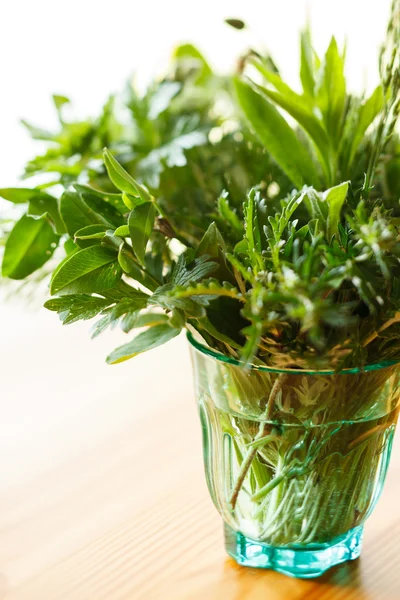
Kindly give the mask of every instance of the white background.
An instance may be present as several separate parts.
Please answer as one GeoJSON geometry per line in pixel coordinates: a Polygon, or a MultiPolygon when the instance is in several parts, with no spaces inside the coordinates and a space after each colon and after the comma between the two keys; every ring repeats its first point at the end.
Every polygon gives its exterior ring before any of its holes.
{"type": "MultiPolygon", "coordinates": [[[[21,116],[45,128],[56,124],[50,97],[53,92],[71,97],[77,114],[84,117],[96,113],[109,94],[121,88],[126,78],[133,72],[138,72],[142,80],[166,63],[172,44],[189,39],[198,44],[215,67],[221,70],[232,66],[238,53],[246,46],[263,42],[278,59],[290,81],[295,83],[298,66],[298,30],[306,22],[307,10],[311,18],[316,48],[321,52],[328,44],[332,32],[342,41],[348,36],[348,68],[353,88],[371,87],[377,81],[377,47],[384,34],[389,0],[220,0],[195,2],[186,0],[139,1],[67,0],[1,0],[0,8],[0,187],[14,186],[26,160],[35,153],[37,145],[30,140],[18,121],[21,116]],[[235,32],[222,23],[225,17],[242,17],[251,27],[251,32],[235,32]]],[[[177,351],[180,358],[171,368],[171,377],[182,377],[182,363],[186,377],[191,377],[188,365],[182,362],[182,339],[172,341],[172,347],[157,349],[151,357],[144,356],[114,368],[104,365],[104,356],[121,341],[118,332],[92,343],[89,339],[87,323],[61,328],[55,314],[38,308],[44,299],[37,293],[31,308],[27,307],[15,297],[0,305],[0,479],[8,483],[43,458],[43,468],[50,453],[60,452],[78,436],[89,440],[95,429],[96,411],[103,410],[110,414],[110,421],[123,419],[124,409],[118,399],[134,397],[135,379],[153,373],[157,363],[177,351]]]]}
{"type": "Polygon", "coordinates": [[[353,87],[359,90],[367,79],[370,87],[376,80],[377,48],[384,34],[390,0],[203,0],[199,2],[184,0],[67,0],[2,0],[0,4],[1,35],[0,40],[0,187],[14,185],[25,161],[36,151],[18,121],[22,117],[45,127],[55,123],[50,97],[52,93],[64,94],[73,98],[76,111],[81,116],[94,115],[110,93],[120,89],[129,74],[139,71],[142,78],[165,64],[171,47],[178,41],[189,40],[199,44],[215,68],[224,69],[231,67],[241,48],[261,42],[277,57],[289,79],[294,81],[298,68],[298,30],[310,16],[317,51],[323,51],[333,33],[342,41],[348,36],[348,66],[353,87]],[[237,32],[223,24],[225,17],[241,17],[250,25],[251,31],[237,32]]]}

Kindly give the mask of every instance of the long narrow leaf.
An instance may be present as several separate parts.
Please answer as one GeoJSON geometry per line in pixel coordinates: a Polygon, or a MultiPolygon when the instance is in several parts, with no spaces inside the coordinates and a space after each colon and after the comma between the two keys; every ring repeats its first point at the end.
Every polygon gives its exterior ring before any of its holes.
{"type": "Polygon", "coordinates": [[[259,138],[285,173],[290,177],[296,187],[301,188],[304,184],[313,185],[319,189],[319,176],[308,149],[301,143],[293,130],[275,107],[249,84],[236,77],[235,86],[238,100],[248,122],[259,138]]]}

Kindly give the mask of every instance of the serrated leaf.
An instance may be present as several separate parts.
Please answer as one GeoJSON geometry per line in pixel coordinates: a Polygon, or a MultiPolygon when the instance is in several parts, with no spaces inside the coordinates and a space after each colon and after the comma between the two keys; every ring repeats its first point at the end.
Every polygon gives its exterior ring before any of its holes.
{"type": "Polygon", "coordinates": [[[49,310],[57,312],[63,324],[70,324],[80,320],[87,320],[92,318],[99,314],[104,308],[110,304],[109,300],[106,299],[85,294],[73,294],[48,300],[43,306],[49,310]]]}
{"type": "Polygon", "coordinates": [[[108,308],[104,311],[104,315],[94,326],[92,330],[92,338],[96,337],[109,328],[113,329],[116,325],[121,324],[123,331],[128,332],[132,328],[136,326],[135,323],[139,315],[139,311],[143,309],[147,306],[148,296],[140,290],[131,289],[129,299],[123,300],[117,303],[115,306],[108,308]]]}
{"type": "Polygon", "coordinates": [[[221,283],[217,280],[213,279],[208,279],[210,280],[203,281],[192,286],[177,286],[167,293],[168,296],[179,299],[201,297],[205,300],[220,296],[233,298],[243,302],[244,300],[242,294],[233,286],[227,282],[221,283]]]}
{"type": "Polygon", "coordinates": [[[152,233],[156,212],[154,205],[151,203],[145,203],[133,209],[129,215],[128,220],[128,224],[133,251],[142,265],[145,263],[145,257],[146,247],[152,233]]]}
{"type": "Polygon", "coordinates": [[[107,358],[107,363],[112,364],[120,363],[148,350],[155,348],[167,342],[175,337],[180,333],[180,329],[174,328],[167,324],[160,324],[150,328],[140,334],[130,342],[114,350],[107,358]]]}
{"type": "Polygon", "coordinates": [[[219,267],[218,263],[211,261],[208,256],[204,256],[198,257],[187,265],[186,262],[185,254],[182,254],[179,258],[171,277],[172,283],[179,286],[184,286],[191,282],[194,283],[199,281],[217,270],[219,267]]]}
{"type": "Polygon", "coordinates": [[[23,279],[44,265],[51,257],[59,241],[59,236],[55,234],[51,226],[45,218],[35,219],[24,214],[22,217],[14,226],[8,237],[5,247],[2,265],[2,276],[14,279],[23,279]]]}

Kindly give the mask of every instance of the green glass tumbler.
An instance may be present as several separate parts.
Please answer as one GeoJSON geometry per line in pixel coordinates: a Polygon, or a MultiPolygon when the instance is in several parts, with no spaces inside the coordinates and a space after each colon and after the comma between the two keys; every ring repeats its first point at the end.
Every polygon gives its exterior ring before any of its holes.
{"type": "Polygon", "coordinates": [[[310,371],[256,367],[244,371],[238,362],[203,345],[188,333],[194,373],[195,389],[202,429],[205,473],[211,497],[224,522],[226,551],[243,566],[267,568],[299,578],[317,577],[333,566],[360,556],[364,523],[374,508],[382,490],[390,458],[392,442],[398,415],[400,384],[400,371],[398,365],[390,362],[335,373],[331,371],[310,371]]]}

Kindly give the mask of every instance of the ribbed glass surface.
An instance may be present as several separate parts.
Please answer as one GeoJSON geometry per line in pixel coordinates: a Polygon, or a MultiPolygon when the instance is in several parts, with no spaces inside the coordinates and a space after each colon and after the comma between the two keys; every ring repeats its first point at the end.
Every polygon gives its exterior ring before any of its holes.
{"type": "Polygon", "coordinates": [[[299,577],[316,576],[335,564],[359,556],[362,528],[378,499],[385,479],[398,412],[399,388],[399,368],[393,364],[376,365],[362,372],[356,369],[340,373],[260,369],[245,371],[234,360],[220,360],[217,354],[190,339],[196,391],[203,434],[205,472],[211,496],[224,521],[227,551],[241,564],[270,568],[299,577]]]}

